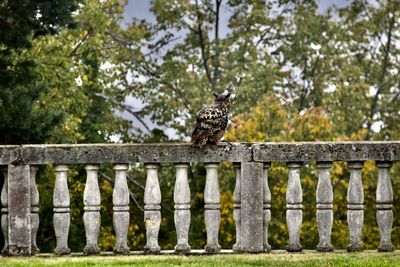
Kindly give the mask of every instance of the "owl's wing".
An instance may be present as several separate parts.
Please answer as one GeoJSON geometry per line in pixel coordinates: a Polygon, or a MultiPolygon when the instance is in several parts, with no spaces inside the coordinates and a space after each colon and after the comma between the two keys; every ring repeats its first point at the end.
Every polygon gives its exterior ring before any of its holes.
{"type": "Polygon", "coordinates": [[[214,135],[218,132],[225,128],[224,126],[226,118],[226,114],[220,109],[211,107],[207,107],[202,109],[197,113],[196,118],[196,122],[194,126],[194,130],[192,136],[192,141],[201,140],[210,137],[214,135]]]}

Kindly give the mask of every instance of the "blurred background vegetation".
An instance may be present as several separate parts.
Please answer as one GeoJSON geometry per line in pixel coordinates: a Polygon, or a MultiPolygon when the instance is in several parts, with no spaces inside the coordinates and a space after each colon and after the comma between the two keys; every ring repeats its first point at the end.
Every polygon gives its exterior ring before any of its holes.
{"type": "MultiPolygon", "coordinates": [[[[212,92],[232,91],[235,95],[230,126],[225,138],[230,141],[273,141],[400,140],[400,8],[398,0],[350,1],[342,8],[332,6],[322,12],[314,0],[199,0],[151,1],[151,11],[155,18],[154,22],[134,18],[127,24],[123,24],[123,14],[128,1],[114,0],[23,0],[0,2],[0,144],[47,143],[166,142],[188,140],[196,111],[212,100],[212,92]]],[[[285,221],[285,198],[287,171],[284,165],[275,162],[269,172],[272,195],[272,217],[269,239],[273,249],[283,249],[288,241],[285,221]]],[[[331,170],[334,193],[334,221],[332,239],[335,248],[346,248],[349,239],[346,218],[346,197],[349,175],[345,162],[336,162],[331,170]]],[[[42,252],[50,252],[56,247],[52,223],[52,195],[55,177],[51,166],[41,166],[37,179],[40,195],[40,222],[38,244],[42,252]]],[[[315,217],[317,174],[314,162],[302,166],[301,176],[304,198],[304,216],[300,241],[305,248],[316,248],[318,237],[315,217]]],[[[84,166],[72,166],[68,179],[71,198],[71,224],[69,244],[73,251],[81,251],[85,244],[82,197],[85,184],[84,166]]],[[[131,165],[129,184],[132,193],[129,244],[132,249],[141,250],[145,243],[145,229],[143,221],[143,189],[145,173],[142,165],[131,165]]],[[[235,242],[232,198],[234,186],[234,173],[231,163],[222,163],[219,174],[221,191],[221,216],[220,245],[230,249],[235,242]]],[[[204,167],[199,163],[191,165],[189,174],[192,197],[191,248],[202,248],[206,241],[203,213],[204,167]]],[[[160,180],[162,192],[162,222],[159,239],[162,249],[172,249],[176,241],[173,219],[174,166],[162,165],[160,180]]],[[[363,171],[365,198],[365,224],[363,230],[363,239],[366,249],[377,249],[379,239],[375,213],[376,168],[374,162],[366,162],[363,171]]],[[[112,206],[113,170],[108,163],[101,166],[100,184],[102,199],[102,220],[99,242],[102,250],[112,250],[115,240],[112,224],[112,206]]],[[[392,169],[395,219],[400,213],[400,168],[398,163],[392,169]]],[[[394,219],[393,238],[395,248],[400,246],[400,220],[394,219]]]]}

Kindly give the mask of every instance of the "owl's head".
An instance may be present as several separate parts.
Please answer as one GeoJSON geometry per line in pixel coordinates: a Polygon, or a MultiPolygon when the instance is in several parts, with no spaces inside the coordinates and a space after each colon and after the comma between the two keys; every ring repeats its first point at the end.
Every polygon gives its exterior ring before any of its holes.
{"type": "Polygon", "coordinates": [[[227,94],[217,95],[219,94],[213,93],[213,94],[215,98],[214,101],[214,105],[219,106],[225,107],[225,108],[229,109],[231,104],[230,98],[231,94],[229,91],[227,94]]]}

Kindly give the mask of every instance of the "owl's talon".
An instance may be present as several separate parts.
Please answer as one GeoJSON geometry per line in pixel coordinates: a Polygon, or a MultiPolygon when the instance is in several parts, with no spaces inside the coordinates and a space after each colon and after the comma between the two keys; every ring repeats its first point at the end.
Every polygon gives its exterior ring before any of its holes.
{"type": "Polygon", "coordinates": [[[219,142],[223,142],[226,143],[232,147],[235,146],[234,144],[226,140],[222,140],[219,142]]]}

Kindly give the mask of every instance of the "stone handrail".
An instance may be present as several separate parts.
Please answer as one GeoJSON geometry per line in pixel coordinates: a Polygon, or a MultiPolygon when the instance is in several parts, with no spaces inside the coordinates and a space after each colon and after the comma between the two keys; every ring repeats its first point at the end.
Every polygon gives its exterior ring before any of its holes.
{"type": "Polygon", "coordinates": [[[36,187],[35,176],[40,164],[53,164],[56,177],[53,199],[54,211],[53,221],[57,244],[54,253],[60,255],[71,253],[68,247],[68,236],[70,220],[70,203],[67,179],[68,165],[77,164],[85,164],[87,179],[83,198],[84,204],[84,222],[87,244],[84,250],[84,254],[95,254],[100,252],[97,242],[100,226],[100,192],[98,182],[99,163],[114,163],[115,181],[113,196],[113,219],[116,236],[115,253],[128,253],[127,236],[129,225],[129,193],[126,178],[130,163],[145,163],[147,177],[144,196],[145,210],[144,214],[147,236],[147,243],[144,252],[159,253],[158,236],[161,219],[161,194],[158,177],[159,164],[163,162],[174,163],[176,168],[176,179],[174,196],[175,210],[175,223],[177,238],[176,252],[187,253],[191,250],[188,240],[190,221],[190,190],[188,180],[188,167],[190,162],[204,162],[206,170],[206,182],[204,191],[205,213],[205,222],[207,237],[206,253],[219,253],[218,237],[220,218],[220,200],[217,170],[220,162],[234,162],[236,181],[234,196],[234,216],[236,227],[236,242],[233,248],[233,252],[259,252],[271,250],[268,241],[268,226],[271,219],[271,195],[268,183],[268,169],[272,162],[285,162],[288,169],[288,183],[286,195],[287,205],[286,217],[289,236],[289,243],[287,250],[291,252],[301,251],[300,232],[302,221],[302,190],[300,180],[300,168],[304,162],[315,161],[318,171],[317,202],[317,220],[319,235],[318,251],[332,251],[331,234],[333,219],[333,193],[329,171],[333,161],[347,161],[350,174],[348,193],[348,221],[350,236],[348,251],[359,251],[363,249],[361,245],[361,232],[363,224],[363,204],[364,200],[361,173],[364,160],[375,161],[378,168],[378,183],[376,195],[377,207],[377,217],[381,238],[379,251],[392,251],[391,232],[393,217],[393,196],[389,172],[393,162],[400,160],[400,142],[394,141],[385,142],[313,142],[291,143],[238,143],[209,146],[199,149],[186,143],[146,144],[101,144],[0,146],[0,165],[4,166],[5,181],[1,193],[2,214],[1,225],[5,240],[5,246],[2,251],[2,255],[32,255],[39,252],[36,243],[36,236],[39,225],[39,193],[36,187]]]}

